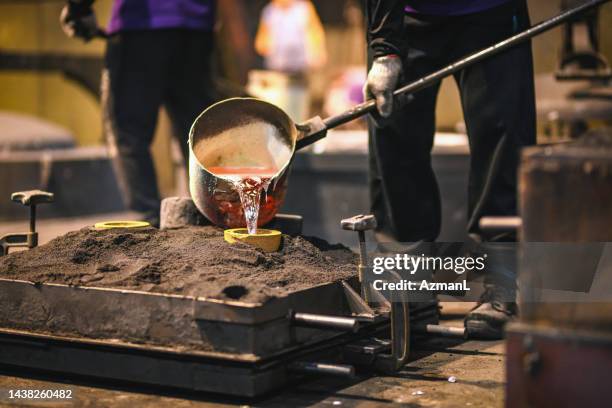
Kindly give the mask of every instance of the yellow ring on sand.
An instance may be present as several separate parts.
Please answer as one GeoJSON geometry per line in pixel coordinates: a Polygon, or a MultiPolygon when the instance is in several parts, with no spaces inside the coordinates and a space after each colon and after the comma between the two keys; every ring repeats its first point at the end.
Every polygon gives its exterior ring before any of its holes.
{"type": "Polygon", "coordinates": [[[102,230],[120,228],[141,228],[150,227],[150,223],[143,221],[107,221],[103,222],[95,223],[94,228],[98,230],[102,230]]]}
{"type": "Polygon", "coordinates": [[[237,228],[235,229],[228,229],[224,231],[224,240],[227,242],[232,244],[238,242],[242,242],[259,248],[266,252],[273,252],[279,250],[282,235],[280,231],[258,228],[257,233],[249,235],[246,228],[237,228]]]}

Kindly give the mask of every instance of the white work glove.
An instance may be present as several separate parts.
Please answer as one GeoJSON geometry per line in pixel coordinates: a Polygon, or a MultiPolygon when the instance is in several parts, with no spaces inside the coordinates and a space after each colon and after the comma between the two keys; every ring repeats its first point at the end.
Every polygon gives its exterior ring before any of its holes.
{"type": "Polygon", "coordinates": [[[393,111],[393,92],[397,87],[402,71],[402,63],[400,58],[396,55],[386,55],[375,59],[369,72],[367,77],[367,81],[364,88],[364,96],[366,100],[374,98],[376,102],[376,106],[379,113],[383,118],[389,117],[393,111]]]}
{"type": "Polygon", "coordinates": [[[88,42],[98,34],[100,30],[98,26],[96,17],[91,6],[94,1],[88,0],[73,0],[68,2],[61,12],[60,17],[60,24],[63,31],[67,36],[72,38],[77,37],[82,39],[86,42],[88,42]]]}

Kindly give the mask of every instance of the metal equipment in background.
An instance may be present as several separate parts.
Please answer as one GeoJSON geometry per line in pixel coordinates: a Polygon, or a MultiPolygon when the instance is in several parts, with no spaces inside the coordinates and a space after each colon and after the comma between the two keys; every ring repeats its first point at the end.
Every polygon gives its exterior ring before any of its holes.
{"type": "MultiPolygon", "coordinates": [[[[583,80],[604,81],[612,79],[612,71],[607,60],[600,52],[599,26],[598,22],[599,10],[594,9],[567,23],[563,26],[563,42],[558,69],[555,74],[556,80],[583,80]]],[[[561,0],[561,8],[565,11],[583,3],[581,0],[561,0]]]]}
{"type": "Polygon", "coordinates": [[[29,232],[8,234],[0,237],[0,245],[2,248],[2,256],[7,255],[10,248],[22,247],[33,248],[38,245],[38,234],[36,231],[36,209],[37,205],[51,203],[54,201],[54,194],[39,190],[32,190],[28,191],[16,192],[11,195],[11,200],[15,202],[20,202],[21,204],[30,208],[30,213],[29,232]]]}
{"type": "Polygon", "coordinates": [[[519,172],[521,226],[521,258],[519,272],[519,283],[523,293],[520,303],[522,313],[520,323],[510,326],[507,333],[507,405],[511,407],[534,406],[606,406],[612,398],[612,394],[606,374],[612,364],[612,302],[610,290],[612,281],[612,264],[610,260],[612,226],[612,128],[591,130],[574,142],[555,146],[533,147],[524,151],[519,172]]]}
{"type": "MultiPolygon", "coordinates": [[[[541,134],[546,142],[566,141],[577,138],[589,129],[602,123],[612,126],[612,69],[604,55],[600,53],[599,9],[595,8],[565,23],[562,28],[562,41],[557,70],[552,73],[537,74],[535,82],[536,88],[538,121],[542,126],[541,134]]],[[[562,11],[583,3],[582,0],[561,0],[562,11]]]]}
{"type": "Polygon", "coordinates": [[[59,72],[67,79],[74,82],[85,90],[93,97],[97,100],[99,98],[100,86],[100,77],[104,63],[103,58],[90,56],[77,56],[65,53],[43,52],[34,52],[10,51],[0,49],[0,70],[15,71],[13,70],[38,72],[47,73],[52,73],[59,72]]]}
{"type": "Polygon", "coordinates": [[[564,144],[530,147],[523,152],[519,171],[520,217],[483,218],[479,226],[489,232],[517,230],[521,238],[519,263],[520,321],[507,327],[507,372],[506,407],[545,406],[607,406],[612,397],[607,374],[612,363],[612,302],[610,290],[612,286],[612,210],[612,129],[591,130],[576,141],[564,144]]]}

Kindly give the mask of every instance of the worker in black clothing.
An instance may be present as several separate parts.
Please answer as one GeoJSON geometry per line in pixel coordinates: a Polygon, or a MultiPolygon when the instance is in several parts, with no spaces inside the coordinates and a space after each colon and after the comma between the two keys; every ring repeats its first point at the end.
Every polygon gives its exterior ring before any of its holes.
{"type": "MultiPolygon", "coordinates": [[[[370,121],[369,133],[371,205],[379,225],[377,232],[379,239],[409,242],[435,240],[440,232],[441,210],[439,191],[431,163],[431,152],[435,130],[435,108],[439,84],[417,92],[409,103],[394,109],[392,90],[443,67],[458,59],[502,40],[528,27],[529,19],[525,0],[367,0],[368,41],[371,64],[365,89],[367,96],[375,98],[379,115],[385,120],[370,121]]],[[[458,72],[454,77],[459,87],[471,154],[468,194],[468,232],[477,239],[483,240],[478,225],[481,216],[507,216],[516,214],[517,197],[516,176],[520,148],[535,143],[535,111],[532,56],[530,44],[523,44],[458,72]]],[[[515,292],[515,271],[506,252],[496,257],[505,261],[507,266],[487,271],[486,290],[478,306],[466,318],[466,327],[471,335],[492,338],[502,337],[504,324],[516,315],[515,292]]],[[[513,237],[497,237],[508,240],[513,237]]]]}
{"type": "MultiPolygon", "coordinates": [[[[118,182],[128,209],[140,213],[139,217],[157,227],[160,219],[160,196],[156,179],[156,172],[150,150],[158,117],[159,108],[163,105],[166,109],[185,161],[188,159],[188,133],[193,120],[217,99],[213,84],[212,57],[214,48],[215,0],[187,0],[177,1],[155,0],[114,0],[106,33],[108,36],[102,82],[103,125],[118,182]]],[[[67,35],[88,41],[102,32],[98,26],[93,7],[94,0],[68,0],[60,18],[62,29],[67,35]]]]}

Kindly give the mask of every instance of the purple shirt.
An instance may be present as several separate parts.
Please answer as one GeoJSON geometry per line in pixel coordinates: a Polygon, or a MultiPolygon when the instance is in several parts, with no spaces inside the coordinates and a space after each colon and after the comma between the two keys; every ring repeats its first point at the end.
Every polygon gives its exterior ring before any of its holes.
{"type": "Polygon", "coordinates": [[[215,0],[115,0],[112,9],[108,30],[110,34],[121,31],[132,30],[175,28],[180,28],[211,31],[214,25],[215,5],[215,0]]]}
{"type": "Polygon", "coordinates": [[[498,6],[505,3],[510,0],[406,0],[407,5],[405,9],[408,12],[431,15],[461,15],[479,12],[491,8],[498,6]]]}

